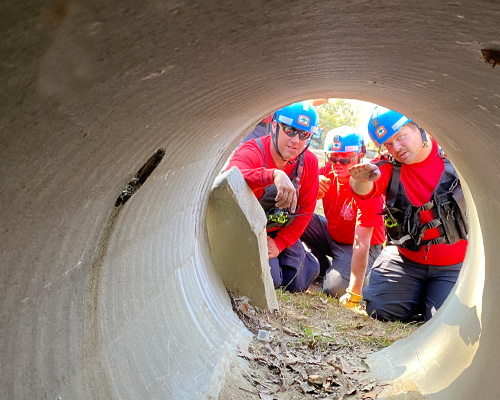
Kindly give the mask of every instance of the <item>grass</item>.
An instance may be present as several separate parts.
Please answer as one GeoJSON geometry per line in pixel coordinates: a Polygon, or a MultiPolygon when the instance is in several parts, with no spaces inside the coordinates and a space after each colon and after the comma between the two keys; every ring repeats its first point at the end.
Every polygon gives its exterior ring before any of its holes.
{"type": "Polygon", "coordinates": [[[320,291],[317,285],[304,293],[290,293],[279,288],[276,292],[281,309],[282,321],[303,335],[296,341],[298,345],[308,344],[313,347],[324,347],[335,343],[339,345],[352,345],[364,346],[376,349],[381,349],[407,336],[421,324],[394,322],[384,322],[361,316],[340,305],[338,299],[331,297],[320,291]]]}

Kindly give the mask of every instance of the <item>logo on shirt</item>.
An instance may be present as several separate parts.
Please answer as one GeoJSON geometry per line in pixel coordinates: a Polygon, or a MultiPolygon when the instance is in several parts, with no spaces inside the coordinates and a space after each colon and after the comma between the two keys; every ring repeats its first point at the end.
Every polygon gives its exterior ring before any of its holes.
{"type": "Polygon", "coordinates": [[[376,133],[379,138],[385,135],[387,131],[386,130],[384,126],[381,126],[375,130],[376,133]]]}
{"type": "Polygon", "coordinates": [[[340,212],[340,216],[342,216],[345,220],[350,221],[355,219],[355,214],[350,204],[344,204],[340,212]]]}
{"type": "Polygon", "coordinates": [[[304,115],[299,115],[298,118],[298,122],[299,124],[307,127],[309,125],[310,119],[310,118],[304,115]]]}
{"type": "Polygon", "coordinates": [[[340,150],[342,146],[341,142],[337,141],[333,142],[332,146],[332,150],[335,151],[336,151],[340,150]]]}

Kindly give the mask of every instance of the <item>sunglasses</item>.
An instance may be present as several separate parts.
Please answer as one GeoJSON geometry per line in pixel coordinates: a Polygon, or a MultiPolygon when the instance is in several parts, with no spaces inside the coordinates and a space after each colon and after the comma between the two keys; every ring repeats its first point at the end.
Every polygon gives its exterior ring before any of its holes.
{"type": "Polygon", "coordinates": [[[280,125],[285,134],[286,134],[290,137],[295,137],[298,133],[299,135],[300,140],[304,140],[308,139],[313,135],[311,134],[313,133],[302,130],[296,128],[283,123],[280,123],[280,125]]]}
{"type": "Polygon", "coordinates": [[[342,158],[330,157],[330,160],[332,164],[340,163],[342,165],[346,165],[354,161],[358,155],[356,153],[356,155],[349,159],[347,158],[342,158]]]}

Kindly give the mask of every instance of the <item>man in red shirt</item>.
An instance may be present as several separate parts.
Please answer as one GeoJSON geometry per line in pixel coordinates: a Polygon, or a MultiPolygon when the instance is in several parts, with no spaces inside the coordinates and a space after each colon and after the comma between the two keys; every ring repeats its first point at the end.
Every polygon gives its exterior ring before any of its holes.
{"type": "MultiPolygon", "coordinates": [[[[320,170],[320,185],[318,198],[322,198],[325,217],[314,214],[309,224],[301,238],[308,246],[320,262],[321,272],[324,277],[322,290],[328,294],[340,297],[346,293],[361,293],[365,276],[380,253],[385,240],[384,225],[381,213],[383,206],[381,199],[362,200],[354,198],[349,189],[349,168],[361,162],[366,150],[362,136],[353,129],[349,128],[340,133],[333,136],[333,141],[328,145],[326,152],[329,156],[329,161],[320,170]],[[328,260],[327,256],[332,257],[332,263],[328,260]]],[[[356,304],[352,302],[343,302],[347,307],[355,308],[356,304]]]]}
{"type": "Polygon", "coordinates": [[[430,319],[441,306],[455,284],[465,256],[467,245],[467,219],[459,180],[452,165],[444,156],[435,140],[426,132],[402,114],[379,106],[374,111],[369,123],[369,135],[378,146],[384,144],[390,156],[376,164],[359,164],[350,168],[352,192],[359,198],[364,199],[386,196],[386,207],[383,211],[387,235],[395,246],[387,246],[372,268],[369,284],[363,291],[363,297],[367,303],[367,313],[380,319],[405,321],[418,314],[423,314],[425,320],[430,319]]]}
{"type": "Polygon", "coordinates": [[[314,211],[318,189],[318,162],[316,156],[307,149],[310,138],[316,131],[319,121],[319,115],[311,103],[306,101],[287,106],[276,112],[271,127],[271,135],[247,141],[235,152],[228,165],[227,169],[235,166],[239,168],[249,186],[266,212],[268,237],[268,254],[272,277],[276,288],[282,286],[291,291],[305,291],[319,274],[319,263],[311,253],[305,251],[299,239],[307,225],[314,211]]]}

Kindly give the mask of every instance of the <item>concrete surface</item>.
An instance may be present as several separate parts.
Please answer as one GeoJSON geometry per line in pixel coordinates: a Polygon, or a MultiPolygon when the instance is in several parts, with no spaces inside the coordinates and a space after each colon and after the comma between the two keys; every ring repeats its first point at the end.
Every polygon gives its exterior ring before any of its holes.
{"type": "Polygon", "coordinates": [[[456,289],[437,317],[411,337],[381,353],[372,363],[379,374],[401,381],[401,390],[420,391],[431,399],[497,399],[500,321],[499,302],[500,182],[498,152],[500,141],[500,69],[484,63],[480,49],[500,47],[500,3],[492,1],[399,2],[394,0],[298,1],[148,1],[126,0],[119,2],[63,0],[22,2],[7,0],[0,3],[0,351],[0,399],[214,399],[223,383],[241,341],[248,337],[232,312],[227,295],[210,259],[205,223],[206,205],[213,180],[233,148],[263,116],[284,105],[304,98],[345,97],[375,102],[406,114],[434,134],[469,185],[472,211],[470,253],[456,289]],[[166,148],[167,155],[139,191],[117,211],[114,202],[138,169],[159,148],[166,148]]]}
{"type": "Polygon", "coordinates": [[[221,174],[217,177],[212,187],[207,206],[206,221],[210,251],[214,265],[225,287],[236,297],[247,296],[252,304],[264,309],[273,310],[279,309],[267,255],[267,239],[265,214],[257,199],[247,184],[238,168],[234,167],[228,171],[221,174]]]}

